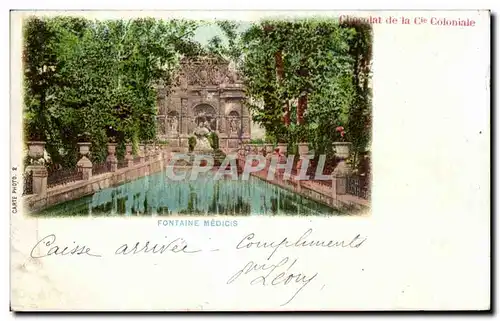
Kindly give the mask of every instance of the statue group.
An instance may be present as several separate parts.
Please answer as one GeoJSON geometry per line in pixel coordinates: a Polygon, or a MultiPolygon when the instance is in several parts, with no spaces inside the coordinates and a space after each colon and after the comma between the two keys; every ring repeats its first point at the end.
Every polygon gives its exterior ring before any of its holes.
{"type": "Polygon", "coordinates": [[[194,131],[194,134],[196,138],[197,144],[196,142],[195,150],[210,150],[211,148],[210,143],[208,139],[208,136],[212,131],[210,127],[210,123],[205,119],[200,119],[197,126],[194,131]]]}

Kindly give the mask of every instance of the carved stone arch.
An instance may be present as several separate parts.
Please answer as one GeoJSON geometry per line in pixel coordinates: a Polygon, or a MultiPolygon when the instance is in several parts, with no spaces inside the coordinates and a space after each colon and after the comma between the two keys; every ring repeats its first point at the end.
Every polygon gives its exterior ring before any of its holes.
{"type": "Polygon", "coordinates": [[[213,131],[217,130],[217,109],[211,104],[203,102],[204,103],[199,103],[192,107],[193,115],[193,119],[196,127],[200,126],[200,124],[208,128],[213,131]]]}
{"type": "Polygon", "coordinates": [[[179,115],[178,111],[174,110],[170,110],[172,111],[169,111],[167,115],[168,117],[172,117],[174,116],[179,117],[179,115]]]}
{"type": "Polygon", "coordinates": [[[233,109],[234,110],[230,110],[228,114],[226,115],[230,117],[235,117],[239,118],[241,117],[238,111],[237,111],[233,109]]]}

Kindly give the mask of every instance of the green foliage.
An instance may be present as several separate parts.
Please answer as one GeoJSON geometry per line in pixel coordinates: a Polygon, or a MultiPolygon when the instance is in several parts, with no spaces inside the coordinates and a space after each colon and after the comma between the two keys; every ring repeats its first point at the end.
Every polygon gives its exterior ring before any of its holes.
{"type": "Polygon", "coordinates": [[[220,166],[224,161],[226,157],[226,156],[223,151],[219,149],[215,149],[214,152],[214,165],[216,166],[220,166]]]}
{"type": "Polygon", "coordinates": [[[208,136],[208,138],[210,145],[213,150],[218,150],[219,148],[219,139],[218,135],[214,132],[211,132],[208,136]]]}
{"type": "Polygon", "coordinates": [[[26,140],[47,140],[46,147],[53,161],[64,166],[74,166],[78,157],[75,151],[76,144],[82,133],[88,133],[92,144],[92,159],[102,162],[106,156],[106,143],[111,140],[120,143],[127,139],[133,142],[136,150],[137,142],[154,138],[156,134],[156,84],[164,84],[167,88],[172,84],[174,72],[182,55],[189,55],[196,51],[191,39],[197,24],[191,21],[175,20],[166,21],[149,18],[130,20],[91,21],[87,19],[61,16],[53,18],[30,18],[24,25],[24,98],[25,110],[24,127],[26,140]]]}
{"type": "Polygon", "coordinates": [[[189,152],[192,152],[194,149],[197,143],[196,138],[194,136],[190,136],[188,140],[189,152]]]}
{"type": "Polygon", "coordinates": [[[159,145],[166,146],[168,145],[168,141],[164,140],[158,140],[157,142],[159,145]]]}
{"type": "Polygon", "coordinates": [[[355,151],[365,150],[370,138],[371,100],[369,87],[371,52],[371,26],[363,23],[339,25],[335,20],[313,19],[300,20],[270,20],[255,24],[242,35],[241,42],[243,59],[240,68],[243,73],[248,97],[248,106],[253,115],[253,120],[265,128],[266,134],[272,141],[287,142],[292,149],[300,141],[308,141],[318,153],[332,154],[332,143],[340,138],[335,128],[343,125],[346,129],[346,139],[353,142],[355,151]],[[303,118],[299,118],[298,98],[302,96],[307,97],[303,112],[303,118]],[[291,124],[286,127],[284,121],[284,105],[288,105],[291,124]],[[282,56],[282,66],[279,62],[278,56],[282,56]],[[280,69],[283,76],[279,77],[280,69]]]}
{"type": "Polygon", "coordinates": [[[250,140],[250,144],[259,144],[261,145],[265,143],[266,142],[262,139],[260,138],[258,139],[252,139],[250,140]]]}
{"type": "Polygon", "coordinates": [[[223,34],[227,41],[227,45],[218,35],[209,40],[209,43],[206,49],[206,53],[224,59],[232,61],[237,65],[241,62],[242,54],[241,41],[240,34],[238,31],[238,25],[236,22],[227,20],[221,20],[216,22],[217,26],[222,30],[223,34]]]}
{"type": "MultiPolygon", "coordinates": [[[[118,142],[117,155],[122,158],[125,140],[132,141],[136,152],[138,142],[156,138],[156,111],[157,85],[162,85],[169,89],[173,84],[173,76],[182,57],[210,54],[231,61],[243,76],[247,98],[246,103],[252,114],[252,120],[266,129],[266,141],[273,143],[287,142],[291,151],[298,142],[307,140],[316,153],[332,153],[332,142],[340,139],[335,127],[342,126],[347,130],[345,139],[353,143],[353,149],[356,155],[366,150],[371,138],[371,101],[370,78],[372,33],[370,25],[362,23],[339,24],[331,19],[273,20],[257,22],[240,34],[238,24],[231,21],[217,21],[225,39],[214,36],[205,47],[193,40],[194,31],[201,22],[178,20],[157,20],[150,18],[130,20],[95,21],[71,17],[51,18],[31,18],[24,26],[24,129],[27,140],[46,140],[46,147],[54,162],[65,166],[74,166],[78,159],[76,144],[86,132],[92,144],[92,159],[98,161],[106,159],[106,142],[113,141],[118,142]],[[290,122],[285,124],[284,111],[286,105],[290,122]],[[306,98],[304,104],[297,105],[300,97],[306,98]]],[[[214,150],[218,150],[218,140],[211,135],[209,139],[214,150]]],[[[190,150],[194,149],[196,138],[189,137],[190,150]]]]}

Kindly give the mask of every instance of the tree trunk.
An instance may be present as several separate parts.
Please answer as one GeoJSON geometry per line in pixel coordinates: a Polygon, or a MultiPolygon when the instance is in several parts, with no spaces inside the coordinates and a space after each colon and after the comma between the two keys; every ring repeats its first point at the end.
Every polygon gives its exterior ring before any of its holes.
{"type": "Polygon", "coordinates": [[[303,125],[304,123],[304,114],[307,108],[307,94],[303,94],[305,95],[300,96],[298,100],[297,111],[297,125],[303,125]]]}
{"type": "MultiPolygon", "coordinates": [[[[284,78],[284,66],[282,54],[281,50],[275,53],[276,72],[276,76],[278,80],[279,84],[280,82],[281,84],[284,78]]],[[[291,121],[290,120],[290,116],[288,99],[284,102],[283,109],[283,119],[285,126],[289,126],[291,121]]]]}

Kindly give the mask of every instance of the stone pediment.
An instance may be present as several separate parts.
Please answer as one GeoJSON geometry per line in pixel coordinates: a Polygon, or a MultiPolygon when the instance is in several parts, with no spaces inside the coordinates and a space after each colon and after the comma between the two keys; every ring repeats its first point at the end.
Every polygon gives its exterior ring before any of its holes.
{"type": "Polygon", "coordinates": [[[181,67],[178,76],[178,83],[182,89],[187,89],[187,86],[200,86],[198,87],[229,85],[239,83],[239,77],[236,71],[231,70],[229,62],[220,59],[209,57],[197,57],[195,58],[185,58],[181,60],[181,67]]]}

